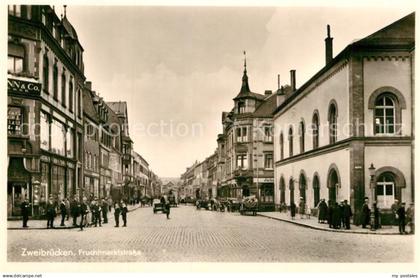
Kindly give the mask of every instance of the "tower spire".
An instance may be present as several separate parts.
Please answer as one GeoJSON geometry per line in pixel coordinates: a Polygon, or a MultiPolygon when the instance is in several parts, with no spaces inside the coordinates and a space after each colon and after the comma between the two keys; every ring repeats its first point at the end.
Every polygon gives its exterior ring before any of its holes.
{"type": "Polygon", "coordinates": [[[66,9],[67,5],[63,5],[64,9],[64,17],[66,17],[66,9]]]}
{"type": "Polygon", "coordinates": [[[243,51],[244,57],[244,70],[242,80],[242,84],[240,93],[243,93],[250,92],[248,81],[247,71],[246,66],[246,51],[243,51]]]}

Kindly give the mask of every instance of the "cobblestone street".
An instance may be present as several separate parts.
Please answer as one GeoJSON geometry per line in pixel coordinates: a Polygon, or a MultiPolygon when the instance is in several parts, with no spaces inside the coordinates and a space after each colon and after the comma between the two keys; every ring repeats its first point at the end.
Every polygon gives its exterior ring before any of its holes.
{"type": "Polygon", "coordinates": [[[154,262],[158,261],[173,262],[199,261],[216,262],[229,262],[250,261],[261,262],[411,262],[414,257],[413,253],[414,237],[394,235],[369,235],[334,233],[314,230],[261,217],[241,216],[237,213],[224,213],[201,210],[197,210],[193,207],[180,206],[171,210],[171,219],[167,220],[165,214],[153,214],[151,207],[141,208],[128,214],[128,227],[114,228],[114,221],[97,228],[87,228],[82,232],[77,229],[63,230],[8,230],[8,261],[108,261],[112,262],[137,261],[154,262]],[[47,251],[51,250],[67,252],[67,256],[60,254],[54,256],[30,255],[30,251],[42,250],[47,251]],[[120,250],[121,252],[133,250],[137,251],[137,255],[117,254],[87,254],[93,250],[108,251],[120,250]],[[405,252],[395,252],[396,245],[405,252]]]}

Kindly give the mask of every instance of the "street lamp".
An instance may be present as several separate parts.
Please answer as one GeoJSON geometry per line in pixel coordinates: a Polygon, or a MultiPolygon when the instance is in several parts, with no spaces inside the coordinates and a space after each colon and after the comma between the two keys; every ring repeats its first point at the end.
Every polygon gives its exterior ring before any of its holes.
{"type": "Polygon", "coordinates": [[[371,230],[374,230],[375,224],[375,213],[373,205],[374,204],[375,196],[375,172],[376,168],[374,166],[372,162],[369,168],[368,168],[371,179],[370,178],[371,196],[371,209],[370,218],[371,230]]]}

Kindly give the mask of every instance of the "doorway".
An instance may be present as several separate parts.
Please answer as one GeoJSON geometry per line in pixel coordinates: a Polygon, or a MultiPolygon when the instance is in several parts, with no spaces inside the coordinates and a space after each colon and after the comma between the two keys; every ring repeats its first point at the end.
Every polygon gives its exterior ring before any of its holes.
{"type": "Polygon", "coordinates": [[[11,216],[21,216],[21,207],[20,209],[21,203],[25,200],[23,199],[28,198],[29,201],[29,193],[28,186],[26,183],[22,182],[8,182],[8,215],[11,216]]]}
{"type": "Polygon", "coordinates": [[[338,191],[337,187],[339,186],[339,179],[337,171],[335,169],[331,169],[330,172],[328,179],[328,192],[329,200],[334,203],[338,202],[337,201],[337,195],[338,191]]]}

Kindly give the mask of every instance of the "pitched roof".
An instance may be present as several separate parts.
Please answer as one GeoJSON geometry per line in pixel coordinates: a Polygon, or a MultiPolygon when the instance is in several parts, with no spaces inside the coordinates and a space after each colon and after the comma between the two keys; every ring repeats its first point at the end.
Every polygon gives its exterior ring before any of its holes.
{"type": "Polygon", "coordinates": [[[70,22],[68,20],[66,16],[64,16],[64,18],[62,20],[62,24],[65,29],[68,33],[72,39],[78,40],[78,37],[76,32],[74,28],[70,22]]]}
{"type": "Polygon", "coordinates": [[[93,104],[91,92],[87,90],[83,90],[83,113],[94,122],[99,123],[100,120],[96,110],[93,104]]]}
{"type": "Polygon", "coordinates": [[[253,116],[254,117],[270,117],[271,119],[273,111],[276,109],[277,105],[277,98],[276,94],[272,94],[266,98],[262,103],[262,104],[258,106],[258,108],[254,111],[253,116]]]}
{"type": "Polygon", "coordinates": [[[109,107],[117,114],[119,115],[120,114],[125,115],[127,110],[127,103],[124,101],[120,101],[116,102],[106,102],[109,107]]]}
{"type": "Polygon", "coordinates": [[[375,48],[383,50],[391,49],[403,49],[408,50],[413,48],[415,42],[414,38],[415,18],[415,13],[413,12],[376,32],[368,36],[349,45],[343,50],[326,65],[292,94],[281,104],[276,108],[273,114],[277,113],[306,89],[310,85],[326,72],[340,61],[346,58],[358,50],[375,49],[375,48]]]}

